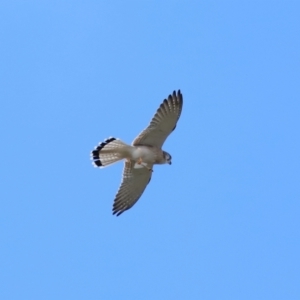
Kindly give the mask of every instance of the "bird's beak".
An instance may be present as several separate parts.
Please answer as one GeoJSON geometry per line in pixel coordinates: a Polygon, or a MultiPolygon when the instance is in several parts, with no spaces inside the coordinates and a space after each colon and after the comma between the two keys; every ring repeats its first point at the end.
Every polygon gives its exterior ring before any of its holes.
{"type": "Polygon", "coordinates": [[[173,164],[171,163],[173,162],[169,161],[169,165],[173,164]]]}

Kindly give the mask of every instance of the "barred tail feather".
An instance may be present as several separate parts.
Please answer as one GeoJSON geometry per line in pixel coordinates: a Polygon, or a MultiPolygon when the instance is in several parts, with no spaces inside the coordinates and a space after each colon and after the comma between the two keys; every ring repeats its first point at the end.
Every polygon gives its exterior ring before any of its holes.
{"type": "Polygon", "coordinates": [[[111,137],[98,145],[91,153],[91,158],[95,167],[105,167],[125,158],[127,153],[130,146],[118,139],[111,137]]]}

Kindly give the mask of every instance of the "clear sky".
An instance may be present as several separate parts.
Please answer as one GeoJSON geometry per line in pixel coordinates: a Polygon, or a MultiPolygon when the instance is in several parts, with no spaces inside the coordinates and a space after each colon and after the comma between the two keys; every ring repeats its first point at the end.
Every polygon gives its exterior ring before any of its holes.
{"type": "Polygon", "coordinates": [[[0,50],[0,132],[1,136],[0,245],[0,299],[38,300],[51,299],[256,299],[300,299],[300,19],[300,1],[1,1],[0,8],[1,45],[0,50]],[[173,156],[173,165],[155,166],[151,182],[137,204],[119,217],[112,216],[112,203],[121,180],[123,162],[104,169],[94,169],[89,158],[90,152],[98,143],[112,135],[129,143],[145,128],[163,99],[176,89],[181,89],[184,99],[183,111],[177,127],[163,147],[173,156]]]}

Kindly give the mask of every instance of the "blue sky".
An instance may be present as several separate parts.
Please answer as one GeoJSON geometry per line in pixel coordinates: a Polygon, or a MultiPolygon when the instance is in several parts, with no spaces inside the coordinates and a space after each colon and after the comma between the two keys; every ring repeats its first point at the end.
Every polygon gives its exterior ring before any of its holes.
{"type": "Polygon", "coordinates": [[[0,7],[1,42],[0,53],[1,104],[0,117],[1,149],[0,266],[0,299],[286,299],[300,299],[300,189],[299,185],[300,77],[300,3],[295,1],[27,1],[2,1],[0,7]],[[136,205],[119,217],[111,216],[112,202],[120,183],[123,164],[119,163],[105,169],[94,169],[88,157],[92,148],[109,136],[117,137],[129,143],[145,128],[163,99],[176,89],[181,89],[184,97],[183,111],[177,127],[163,147],[173,156],[173,165],[155,166],[152,181],[136,205]]]}

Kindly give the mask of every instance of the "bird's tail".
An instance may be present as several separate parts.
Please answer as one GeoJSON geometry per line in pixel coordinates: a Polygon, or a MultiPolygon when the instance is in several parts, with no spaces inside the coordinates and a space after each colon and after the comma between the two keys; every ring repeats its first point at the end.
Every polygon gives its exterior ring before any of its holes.
{"type": "Polygon", "coordinates": [[[118,139],[111,137],[102,142],[91,152],[91,158],[95,167],[105,167],[125,158],[128,156],[128,153],[131,147],[125,143],[118,139]]]}

